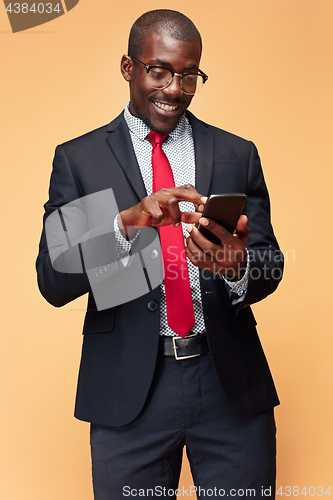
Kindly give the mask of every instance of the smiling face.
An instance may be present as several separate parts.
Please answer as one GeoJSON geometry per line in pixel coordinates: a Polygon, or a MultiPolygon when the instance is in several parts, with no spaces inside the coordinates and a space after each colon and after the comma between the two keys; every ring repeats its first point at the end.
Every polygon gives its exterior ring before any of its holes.
{"type": "MultiPolygon", "coordinates": [[[[122,56],[121,69],[124,79],[130,83],[130,110],[131,114],[143,120],[150,129],[163,134],[170,133],[176,126],[180,117],[190,104],[193,96],[185,95],[180,88],[179,77],[175,76],[169,86],[161,90],[151,88],[147,82],[147,74],[145,68],[127,56],[122,56]]],[[[157,65],[173,69],[174,72],[181,74],[188,71],[198,71],[201,52],[199,40],[183,41],[175,39],[166,34],[153,33],[148,36],[145,47],[138,57],[142,62],[148,65],[157,65]]]]}

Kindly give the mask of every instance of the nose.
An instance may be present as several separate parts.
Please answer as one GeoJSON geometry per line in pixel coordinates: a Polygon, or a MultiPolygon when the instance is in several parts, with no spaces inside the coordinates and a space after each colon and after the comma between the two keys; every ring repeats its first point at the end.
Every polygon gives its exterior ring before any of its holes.
{"type": "Polygon", "coordinates": [[[182,96],[183,92],[181,88],[180,76],[176,73],[175,73],[169,85],[165,88],[163,90],[164,93],[174,97],[182,96]]]}

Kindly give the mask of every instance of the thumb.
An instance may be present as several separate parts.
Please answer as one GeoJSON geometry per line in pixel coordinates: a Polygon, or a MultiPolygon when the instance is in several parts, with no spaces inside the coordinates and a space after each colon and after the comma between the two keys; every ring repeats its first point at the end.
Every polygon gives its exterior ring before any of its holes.
{"type": "Polygon", "coordinates": [[[236,233],[240,234],[248,235],[249,233],[249,229],[247,225],[248,220],[247,216],[243,215],[241,215],[238,220],[237,225],[235,231],[236,233]]]}

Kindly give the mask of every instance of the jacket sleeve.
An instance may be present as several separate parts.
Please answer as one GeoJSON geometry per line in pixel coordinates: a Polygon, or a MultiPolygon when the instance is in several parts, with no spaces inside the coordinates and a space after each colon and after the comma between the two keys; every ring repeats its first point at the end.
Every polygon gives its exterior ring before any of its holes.
{"type": "Polygon", "coordinates": [[[246,193],[248,197],[244,212],[248,218],[248,224],[250,231],[247,247],[249,252],[250,262],[249,281],[245,298],[241,307],[245,307],[261,300],[274,291],[277,287],[282,277],[283,269],[283,255],[280,250],[271,225],[270,216],[270,202],[257,150],[253,143],[249,142],[250,152],[246,193]]]}
{"type": "Polygon", "coordinates": [[[58,308],[91,290],[86,270],[110,263],[116,263],[113,227],[113,222],[117,208],[111,189],[92,194],[86,196],[81,192],[72,172],[68,159],[62,146],[58,146],[55,153],[49,191],[49,199],[44,208],[43,228],[36,265],[39,289],[46,300],[58,308]],[[98,216],[103,213],[102,219],[98,216]]]}

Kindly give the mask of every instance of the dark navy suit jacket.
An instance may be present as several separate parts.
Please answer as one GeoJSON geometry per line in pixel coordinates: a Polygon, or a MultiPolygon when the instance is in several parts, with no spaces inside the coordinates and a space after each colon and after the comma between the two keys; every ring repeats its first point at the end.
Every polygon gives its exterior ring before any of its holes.
{"type": "MultiPolygon", "coordinates": [[[[236,410],[249,413],[258,412],[271,408],[279,403],[272,378],[256,330],[256,323],[249,305],[261,300],[276,289],[282,275],[283,259],[271,226],[269,200],[257,151],[253,143],[204,123],[187,112],[193,130],[196,168],[196,188],[200,194],[243,192],[248,195],[244,213],[248,216],[250,232],[247,245],[251,256],[250,278],[245,299],[241,306],[232,306],[228,291],[221,277],[200,270],[203,308],[208,340],[215,369],[225,393],[236,410]]],[[[88,305],[83,332],[84,336],[76,403],[75,416],[83,420],[106,425],[117,426],[125,425],[134,419],[142,409],[153,378],[157,356],[159,333],[159,307],[155,310],[148,306],[153,300],[159,305],[159,288],[125,304],[101,311],[97,311],[86,274],[64,274],[53,269],[48,252],[44,228],[37,261],[38,281],[42,295],[53,305],[59,307],[88,292],[88,305]]],[[[57,147],[50,186],[49,200],[46,204],[44,221],[53,211],[75,199],[112,187],[120,212],[136,204],[147,195],[132,145],[128,129],[122,114],[109,124],[57,147]]]]}

